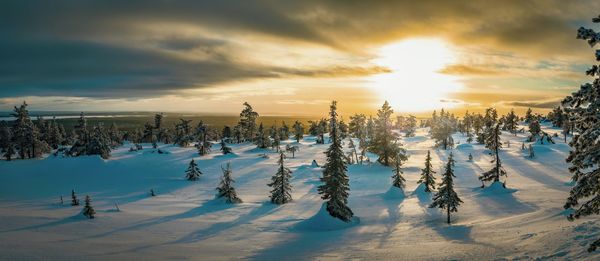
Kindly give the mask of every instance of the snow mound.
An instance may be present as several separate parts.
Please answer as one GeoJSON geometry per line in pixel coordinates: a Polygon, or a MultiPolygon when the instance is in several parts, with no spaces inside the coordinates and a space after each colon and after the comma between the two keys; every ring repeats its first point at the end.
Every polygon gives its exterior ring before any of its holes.
{"type": "Polygon", "coordinates": [[[405,198],[405,194],[403,190],[403,189],[393,186],[391,186],[382,196],[382,198],[388,200],[399,199],[403,199],[405,198]]]}
{"type": "Polygon", "coordinates": [[[412,193],[412,195],[417,197],[419,200],[424,202],[431,201],[431,196],[432,192],[426,192],[425,189],[425,184],[422,183],[417,186],[417,187],[412,193]]]}
{"type": "Polygon", "coordinates": [[[484,188],[483,187],[482,194],[487,195],[495,195],[500,194],[513,193],[517,191],[516,189],[509,189],[504,187],[502,182],[493,182],[491,185],[484,188]]]}
{"type": "Polygon", "coordinates": [[[345,229],[359,224],[360,220],[358,217],[354,216],[350,222],[345,222],[341,220],[330,215],[326,208],[327,203],[323,203],[319,211],[313,216],[305,220],[298,223],[294,228],[298,230],[313,231],[329,231],[345,229]]]}

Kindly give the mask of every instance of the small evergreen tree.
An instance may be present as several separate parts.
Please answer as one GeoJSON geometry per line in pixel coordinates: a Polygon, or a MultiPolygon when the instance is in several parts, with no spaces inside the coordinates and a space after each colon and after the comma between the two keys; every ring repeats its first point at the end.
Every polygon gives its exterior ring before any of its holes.
{"type": "Polygon", "coordinates": [[[272,178],[272,182],[267,185],[272,188],[270,197],[272,203],[277,204],[284,204],[289,202],[292,200],[291,191],[290,178],[292,173],[290,169],[284,166],[284,160],[285,156],[283,152],[280,152],[280,156],[278,162],[279,166],[276,174],[272,178]]]}
{"type": "Polygon", "coordinates": [[[232,153],[232,150],[230,146],[229,148],[223,139],[220,144],[221,145],[221,149],[220,149],[223,155],[224,153],[224,155],[232,153]]]}
{"type": "Polygon", "coordinates": [[[330,215],[345,222],[350,222],[354,214],[347,205],[350,187],[349,186],[349,180],[346,174],[347,168],[344,154],[338,132],[337,107],[337,101],[332,101],[330,108],[330,134],[331,144],[325,153],[327,157],[327,161],[324,166],[322,181],[324,184],[318,187],[318,192],[322,195],[322,199],[327,200],[327,204],[326,208],[330,215]]]}
{"type": "Polygon", "coordinates": [[[96,217],[94,216],[96,213],[94,209],[91,204],[91,199],[87,194],[85,200],[85,205],[83,209],[83,215],[90,219],[92,219],[96,217]]]}
{"type": "Polygon", "coordinates": [[[451,212],[457,212],[457,208],[462,201],[454,190],[454,182],[453,178],[455,177],[453,169],[454,165],[453,153],[450,153],[443,177],[438,192],[434,195],[432,204],[428,207],[432,208],[436,208],[446,209],[447,213],[447,223],[450,224],[451,222],[450,216],[451,212]]]}
{"type": "Polygon", "coordinates": [[[71,198],[72,196],[71,206],[78,206],[79,204],[79,199],[77,199],[76,195],[73,189],[72,191],[72,193],[71,198]]]}
{"type": "Polygon", "coordinates": [[[230,163],[227,163],[226,168],[221,167],[223,172],[223,176],[221,179],[219,187],[216,188],[217,192],[217,198],[225,198],[227,203],[241,203],[242,201],[238,196],[233,185],[234,181],[232,177],[231,178],[232,172],[230,167],[230,163]]]}
{"type": "Polygon", "coordinates": [[[406,180],[405,179],[402,175],[403,173],[401,169],[402,164],[402,157],[400,156],[396,156],[395,159],[393,171],[394,175],[392,177],[392,185],[397,188],[404,189],[406,180]]]}
{"type": "Polygon", "coordinates": [[[428,192],[432,192],[435,188],[435,180],[434,174],[436,173],[432,168],[430,151],[428,151],[427,154],[425,162],[425,167],[422,171],[420,180],[416,183],[420,184],[424,184],[425,186],[425,191],[428,192]]]}
{"type": "Polygon", "coordinates": [[[190,181],[194,181],[198,180],[203,173],[200,171],[197,165],[193,159],[192,159],[189,164],[187,170],[185,171],[186,177],[186,179],[190,181]]]}

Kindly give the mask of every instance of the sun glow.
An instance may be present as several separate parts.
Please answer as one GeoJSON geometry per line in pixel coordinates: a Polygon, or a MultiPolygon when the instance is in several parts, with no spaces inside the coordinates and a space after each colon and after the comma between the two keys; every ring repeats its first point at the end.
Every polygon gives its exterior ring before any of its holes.
{"type": "Polygon", "coordinates": [[[376,64],[389,68],[391,72],[371,76],[368,80],[369,87],[373,88],[383,99],[388,100],[395,110],[405,112],[415,112],[429,110],[442,107],[449,108],[455,106],[457,102],[447,102],[447,93],[463,88],[457,77],[440,73],[438,72],[448,65],[456,62],[456,57],[454,53],[445,42],[435,39],[412,39],[391,44],[378,49],[378,57],[372,61],[376,64]]]}

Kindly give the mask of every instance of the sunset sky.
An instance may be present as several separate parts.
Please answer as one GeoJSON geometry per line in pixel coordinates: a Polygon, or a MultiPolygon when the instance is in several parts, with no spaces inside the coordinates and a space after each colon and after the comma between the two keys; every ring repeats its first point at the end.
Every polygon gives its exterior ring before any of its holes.
{"type": "Polygon", "coordinates": [[[589,80],[583,72],[594,61],[593,50],[584,41],[575,39],[578,26],[591,26],[591,18],[600,14],[600,1],[318,1],[21,1],[0,2],[0,110],[6,110],[26,99],[33,110],[112,111],[154,111],[234,114],[240,112],[243,101],[249,101],[262,115],[312,115],[324,113],[330,100],[338,100],[340,110],[346,113],[363,112],[372,114],[387,98],[397,112],[423,113],[444,107],[459,111],[477,111],[492,105],[503,111],[512,108],[520,112],[528,108],[546,109],[557,105],[559,100],[589,80]]]}

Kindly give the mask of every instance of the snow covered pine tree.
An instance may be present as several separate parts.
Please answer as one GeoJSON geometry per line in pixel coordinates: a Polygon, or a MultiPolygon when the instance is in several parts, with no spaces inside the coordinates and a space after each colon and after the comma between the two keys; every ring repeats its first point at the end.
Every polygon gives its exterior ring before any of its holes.
{"type": "Polygon", "coordinates": [[[349,193],[349,180],[346,174],[347,168],[344,154],[338,132],[337,111],[337,101],[332,101],[330,108],[330,134],[331,144],[325,153],[327,158],[324,166],[323,175],[321,179],[324,184],[318,187],[318,191],[324,201],[328,199],[326,208],[330,215],[343,221],[350,222],[354,214],[347,205],[349,193]]]}
{"type": "Polygon", "coordinates": [[[284,204],[289,202],[292,200],[291,193],[291,187],[290,183],[291,173],[292,173],[290,169],[284,166],[284,162],[285,154],[280,150],[280,156],[278,162],[279,166],[276,174],[272,178],[272,182],[267,185],[273,188],[271,191],[271,202],[275,204],[284,204]]]}
{"type": "Polygon", "coordinates": [[[402,157],[399,155],[395,157],[394,169],[393,170],[394,174],[392,177],[392,184],[393,186],[403,190],[405,186],[405,179],[402,175],[403,173],[401,169],[402,163],[402,157]]]}
{"type": "Polygon", "coordinates": [[[490,149],[494,158],[491,162],[495,164],[494,168],[488,171],[483,173],[478,179],[482,181],[488,181],[499,182],[501,176],[506,176],[506,172],[502,166],[501,161],[499,155],[499,149],[502,148],[502,144],[500,140],[500,133],[501,135],[500,127],[499,122],[494,129],[487,134],[485,141],[486,148],[490,149]]]}
{"type": "Polygon", "coordinates": [[[425,163],[425,167],[422,171],[421,177],[419,181],[416,183],[420,184],[424,184],[425,186],[425,192],[432,192],[435,188],[435,177],[432,175],[436,173],[432,168],[430,151],[428,151],[427,154],[425,163]]]}
{"type": "Polygon", "coordinates": [[[193,159],[192,159],[189,164],[188,169],[185,171],[186,175],[186,179],[190,181],[194,181],[198,180],[203,173],[201,172],[197,166],[197,165],[193,159]]]}
{"type": "Polygon", "coordinates": [[[453,155],[454,154],[450,153],[443,176],[442,181],[440,185],[439,190],[435,195],[432,204],[428,207],[433,208],[437,208],[446,209],[447,213],[447,223],[450,224],[451,223],[450,216],[451,212],[457,212],[457,208],[462,201],[454,190],[454,183],[453,179],[455,176],[453,172],[454,162],[453,155]]]}
{"type": "Polygon", "coordinates": [[[226,168],[221,167],[223,172],[223,176],[221,179],[220,185],[215,189],[218,191],[217,198],[225,198],[226,203],[242,203],[242,200],[238,197],[236,192],[233,186],[234,181],[231,176],[232,172],[230,167],[230,163],[227,163],[226,168]]]}
{"type": "MultiPolygon", "coordinates": [[[[569,144],[572,148],[566,161],[572,165],[568,168],[573,175],[573,179],[576,183],[572,189],[564,207],[566,209],[578,207],[569,217],[569,221],[575,219],[593,214],[598,214],[600,210],[600,171],[599,143],[597,142],[600,137],[600,114],[597,113],[600,109],[600,66],[594,65],[585,73],[594,78],[593,82],[582,85],[580,89],[564,99],[562,104],[566,112],[570,115],[569,120],[574,127],[573,137],[569,144]],[[581,200],[587,200],[584,202],[578,202],[581,200]]],[[[579,27],[577,38],[587,40],[590,46],[593,47],[600,41],[600,34],[591,29],[579,27]]],[[[600,246],[600,238],[591,244],[588,249],[589,252],[594,251],[600,246]]],[[[600,50],[595,51],[596,60],[600,62],[600,50]]],[[[594,23],[600,23],[600,17],[592,19],[594,23]]]]}

